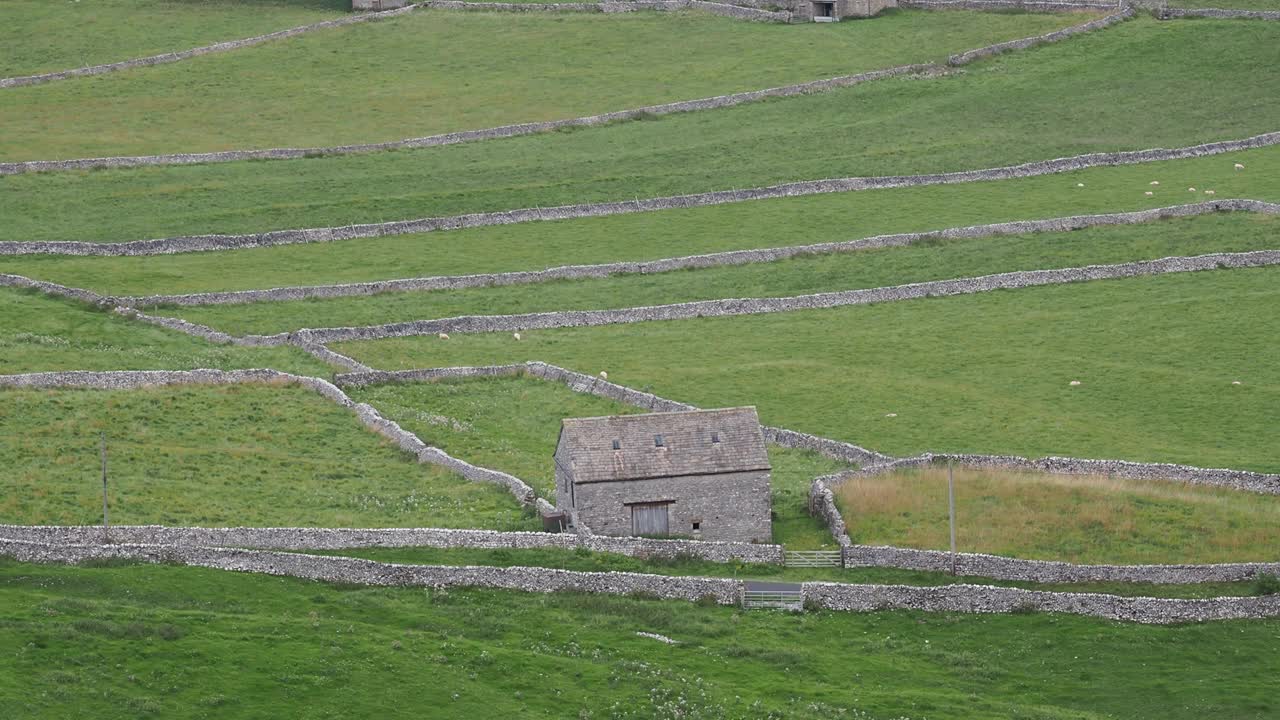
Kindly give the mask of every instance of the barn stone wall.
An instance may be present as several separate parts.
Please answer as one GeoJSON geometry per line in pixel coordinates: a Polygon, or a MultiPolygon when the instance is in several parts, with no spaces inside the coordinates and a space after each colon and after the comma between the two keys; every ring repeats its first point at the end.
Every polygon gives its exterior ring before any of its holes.
{"type": "Polygon", "coordinates": [[[579,483],[575,487],[575,509],[582,522],[598,535],[628,536],[632,534],[632,524],[629,504],[668,501],[669,529],[671,534],[679,536],[695,536],[691,523],[700,522],[700,539],[745,543],[768,543],[772,541],[770,475],[768,471],[748,472],[610,482],[579,483]]]}

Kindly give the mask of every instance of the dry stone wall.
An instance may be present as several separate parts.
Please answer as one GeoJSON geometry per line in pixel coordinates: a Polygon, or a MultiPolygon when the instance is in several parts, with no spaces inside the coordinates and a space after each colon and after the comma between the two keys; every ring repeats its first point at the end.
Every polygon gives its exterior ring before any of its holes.
{"type": "MultiPolygon", "coordinates": [[[[400,565],[353,558],[239,549],[153,545],[72,545],[0,540],[0,554],[25,563],[78,563],[94,559],[123,558],[156,563],[179,563],[197,567],[295,577],[333,583],[442,588],[449,587],[491,588],[543,593],[565,591],[643,596],[696,602],[708,597],[725,606],[739,603],[746,585],[735,579],[670,576],[614,572],[584,572],[532,567],[400,565]]],[[[973,585],[925,587],[868,585],[811,582],[801,585],[806,607],[861,612],[894,609],[911,609],[935,612],[1002,613],[1036,611],[1069,613],[1131,622],[1161,624],[1280,616],[1280,595],[1193,600],[1126,597],[1098,594],[1047,592],[973,585]]]]}
{"type": "MultiPolygon", "coordinates": [[[[772,262],[807,255],[830,254],[909,245],[923,241],[964,239],[1042,232],[1062,232],[1093,227],[1144,223],[1164,219],[1231,211],[1280,214],[1280,204],[1249,200],[1219,200],[1130,212],[1075,216],[950,228],[932,231],[883,235],[848,241],[733,251],[641,261],[561,266],[544,270],[413,278],[346,284],[282,287],[257,290],[118,297],[106,298],[75,289],[66,290],[86,294],[87,301],[139,307],[162,305],[194,306],[364,296],[395,292],[436,291],[610,277],[623,274],[653,274],[677,270],[772,262]]],[[[0,284],[7,277],[31,284],[37,282],[18,276],[0,276],[0,284]]]]}
{"type": "Polygon", "coordinates": [[[1112,582],[1168,584],[1189,584],[1213,582],[1235,582],[1251,580],[1261,575],[1280,575],[1280,562],[1166,565],[1080,565],[1062,562],[1029,560],[975,553],[958,553],[953,556],[950,552],[882,546],[850,545],[843,547],[846,567],[884,567],[949,573],[954,566],[957,575],[1046,583],[1112,582]]]}
{"type": "Polygon", "coordinates": [[[1256,597],[1224,597],[1208,599],[1170,599],[1139,597],[1122,597],[1104,594],[1049,592],[975,585],[953,585],[929,587],[861,585],[810,582],[803,584],[803,595],[807,606],[842,611],[867,611],[897,609],[909,609],[933,612],[986,613],[1015,613],[1032,611],[1081,615],[1148,624],[1164,624],[1272,617],[1280,615],[1280,595],[1256,597]]]}
{"type": "Polygon", "coordinates": [[[255,160],[281,160],[311,157],[369,153],[394,149],[414,149],[534,134],[562,128],[591,126],[651,116],[723,108],[765,99],[824,92],[880,79],[905,75],[943,72],[943,67],[932,64],[915,64],[759,90],[649,106],[569,119],[508,125],[484,129],[463,131],[385,142],[309,148],[282,148],[141,156],[108,157],[47,161],[0,162],[0,176],[34,172],[47,172],[95,168],[123,168],[144,166],[201,164],[255,160]]]}
{"type": "MultiPolygon", "coordinates": [[[[114,526],[109,529],[110,543],[194,547],[228,547],[273,550],[322,550],[413,547],[522,550],[535,549],[585,550],[648,559],[676,559],[688,557],[715,562],[739,562],[778,565],[783,563],[783,550],[781,545],[576,535],[563,533],[519,532],[464,529],[411,528],[362,529],[342,528],[214,528],[147,526],[114,526]]],[[[34,526],[0,525],[0,538],[28,542],[62,545],[89,545],[102,543],[103,529],[95,526],[34,526]]]]}
{"type": "Polygon", "coordinates": [[[536,592],[572,591],[623,595],[640,594],[665,599],[697,601],[709,596],[721,604],[729,605],[739,603],[743,583],[729,579],[668,576],[618,572],[583,572],[534,567],[402,565],[352,558],[254,550],[147,545],[50,545],[0,539],[0,554],[24,562],[51,563],[77,563],[92,559],[124,558],[156,563],[180,563],[197,567],[295,577],[326,582],[388,586],[492,588],[536,592]]]}
{"type": "MultiPolygon", "coordinates": [[[[968,278],[916,283],[885,287],[772,298],[733,298],[607,310],[556,311],[511,315],[462,316],[450,318],[392,323],[386,325],[306,329],[307,337],[319,343],[358,341],[443,333],[477,333],[594,326],[643,322],[790,312],[934,297],[954,296],[1004,289],[1018,289],[1037,286],[1228,268],[1262,267],[1280,264],[1280,250],[1263,250],[1240,253],[1217,253],[1191,257],[1176,257],[1147,261],[1046,270],[1019,271],[968,278]]],[[[252,343],[275,344],[290,342],[291,333],[268,336],[248,336],[244,339],[252,343]]]]}
{"type": "Polygon", "coordinates": [[[1158,14],[1162,19],[1193,17],[1198,17],[1224,19],[1248,19],[1269,20],[1273,21],[1280,20],[1280,11],[1271,11],[1213,8],[1201,8],[1200,9],[1163,7],[1158,14]]]}
{"type": "Polygon", "coordinates": [[[1122,10],[1126,3],[1114,0],[1060,0],[1052,1],[1028,0],[899,0],[897,5],[901,8],[931,10],[1020,10],[1030,12],[1084,12],[1102,10],[1122,10]]]}
{"type": "Polygon", "coordinates": [[[91,76],[124,70],[170,63],[204,55],[244,48],[317,30],[339,27],[351,24],[394,17],[414,10],[418,5],[411,5],[400,9],[376,14],[359,14],[287,29],[249,38],[223,42],[184,51],[175,52],[111,63],[35,75],[0,79],[0,88],[14,87],[38,84],[75,77],[91,76]]]}
{"type": "Polygon", "coordinates": [[[722,191],[630,201],[525,209],[337,227],[275,231],[245,235],[201,235],[112,243],[69,241],[0,241],[0,255],[43,254],[89,256],[137,256],[238,249],[300,243],[322,242],[530,222],[602,216],[717,205],[763,199],[868,190],[988,181],[1053,174],[1103,166],[1113,166],[1202,157],[1280,144],[1280,131],[1238,140],[1223,141],[1173,149],[1158,149],[1090,154],[988,169],[921,175],[845,178],[797,182],[751,189],[722,191]]]}

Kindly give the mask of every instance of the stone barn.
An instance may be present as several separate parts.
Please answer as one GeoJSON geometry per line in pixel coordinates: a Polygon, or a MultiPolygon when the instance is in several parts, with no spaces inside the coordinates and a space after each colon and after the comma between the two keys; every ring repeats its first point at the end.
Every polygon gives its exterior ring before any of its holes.
{"type": "Polygon", "coordinates": [[[596,534],[622,536],[671,536],[739,542],[771,542],[771,468],[755,407],[601,417],[563,419],[554,459],[558,507],[578,524],[596,534]]]}

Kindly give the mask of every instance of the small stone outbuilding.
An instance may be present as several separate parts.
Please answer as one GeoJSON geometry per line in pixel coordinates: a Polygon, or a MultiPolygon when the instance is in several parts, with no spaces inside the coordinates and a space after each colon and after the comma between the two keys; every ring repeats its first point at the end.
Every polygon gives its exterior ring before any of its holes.
{"type": "Polygon", "coordinates": [[[600,417],[563,419],[555,456],[557,505],[579,525],[597,534],[621,536],[671,536],[724,541],[771,543],[771,468],[755,407],[600,417]]]}
{"type": "Polygon", "coordinates": [[[792,22],[819,21],[835,22],[843,18],[858,18],[875,16],[884,9],[897,7],[897,0],[790,0],[784,3],[792,11],[792,22]]]}

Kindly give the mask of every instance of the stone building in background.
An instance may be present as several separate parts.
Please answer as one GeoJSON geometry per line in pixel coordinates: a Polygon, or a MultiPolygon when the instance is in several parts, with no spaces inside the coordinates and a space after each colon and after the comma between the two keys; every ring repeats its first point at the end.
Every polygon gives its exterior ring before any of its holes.
{"type": "Polygon", "coordinates": [[[755,407],[586,418],[564,419],[554,457],[558,508],[569,516],[577,526],[602,535],[673,536],[726,541],[771,543],[771,468],[755,407]]]}

